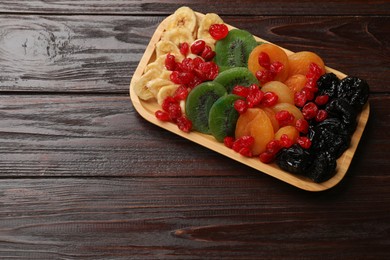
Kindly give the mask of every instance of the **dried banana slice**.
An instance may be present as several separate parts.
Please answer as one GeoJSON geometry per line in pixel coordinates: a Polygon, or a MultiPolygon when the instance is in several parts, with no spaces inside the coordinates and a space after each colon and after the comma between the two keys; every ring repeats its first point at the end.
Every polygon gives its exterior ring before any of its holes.
{"type": "Polygon", "coordinates": [[[147,88],[147,83],[152,80],[159,77],[161,73],[162,72],[156,69],[151,69],[141,76],[141,77],[134,85],[134,90],[136,94],[140,99],[145,100],[149,100],[154,98],[154,96],[152,92],[147,88]]]}
{"type": "Polygon", "coordinates": [[[207,13],[200,22],[199,25],[197,36],[198,39],[203,38],[201,39],[206,39],[213,43],[214,46],[215,42],[215,41],[210,34],[209,31],[210,26],[214,24],[222,24],[224,23],[222,19],[218,14],[212,13],[207,13]]]}
{"type": "Polygon", "coordinates": [[[174,55],[176,59],[177,59],[180,61],[185,58],[184,57],[180,52],[180,50],[178,47],[174,42],[165,40],[160,40],[156,45],[156,56],[159,57],[162,55],[165,55],[169,53],[174,55]]]}
{"type": "Polygon", "coordinates": [[[188,42],[186,43],[190,44],[195,40],[191,32],[188,28],[182,27],[177,27],[179,28],[174,28],[170,30],[165,31],[163,35],[162,36],[162,40],[169,41],[173,42],[177,47],[179,47],[181,43],[188,42]]]}
{"type": "Polygon", "coordinates": [[[159,91],[157,95],[157,101],[159,105],[162,105],[163,102],[166,97],[171,96],[173,95],[179,86],[180,85],[174,84],[170,84],[172,85],[163,86],[159,91]]]}
{"type": "Polygon", "coordinates": [[[197,27],[197,18],[195,12],[190,8],[186,6],[184,6],[177,9],[172,16],[172,17],[169,23],[168,22],[167,31],[168,31],[175,28],[187,28],[193,35],[196,31],[197,27]]]}
{"type": "Polygon", "coordinates": [[[147,89],[152,93],[155,98],[157,98],[158,93],[162,87],[173,84],[172,83],[172,81],[166,79],[160,78],[156,78],[154,79],[149,81],[146,85],[147,89]]]}

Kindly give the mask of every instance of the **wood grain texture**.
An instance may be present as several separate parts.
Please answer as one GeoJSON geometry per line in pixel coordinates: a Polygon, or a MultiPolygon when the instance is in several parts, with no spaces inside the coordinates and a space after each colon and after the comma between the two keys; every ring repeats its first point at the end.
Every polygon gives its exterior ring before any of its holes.
{"type": "Polygon", "coordinates": [[[219,177],[199,178],[179,178],[57,179],[32,179],[0,180],[1,205],[0,210],[0,255],[6,258],[31,259],[213,259],[387,259],[390,255],[388,250],[390,221],[388,209],[390,205],[389,176],[381,180],[368,176],[356,176],[348,188],[331,190],[324,193],[311,194],[286,186],[276,185],[252,176],[248,178],[219,177]]]}
{"type": "MultiPolygon", "coordinates": [[[[0,91],[77,92],[112,93],[128,93],[128,85],[147,45],[157,26],[165,17],[99,16],[36,16],[32,15],[24,16],[6,15],[0,17],[0,60],[2,68],[0,72],[0,91]]],[[[283,17],[257,17],[226,17],[225,21],[233,26],[247,30],[260,37],[293,51],[309,50],[318,53],[325,61],[328,66],[350,75],[362,77],[368,81],[373,92],[389,92],[388,84],[390,77],[388,72],[390,67],[390,26],[382,26],[390,23],[389,17],[307,17],[303,16],[283,17]]]]}
{"type": "Polygon", "coordinates": [[[89,0],[85,1],[69,0],[44,1],[40,0],[21,0],[17,1],[9,0],[4,0],[0,2],[0,12],[15,13],[36,13],[91,14],[134,14],[138,15],[151,14],[172,14],[179,6],[186,5],[201,13],[214,12],[224,15],[287,15],[376,15],[389,15],[390,5],[388,1],[376,0],[367,1],[363,0],[355,0],[349,1],[343,0],[297,1],[282,0],[278,1],[266,0],[261,1],[247,0],[238,1],[232,0],[224,1],[220,0],[211,2],[206,0],[196,1],[190,1],[156,0],[152,1],[146,0],[118,0],[109,2],[98,0],[89,0]]]}
{"type": "MultiPolygon", "coordinates": [[[[0,161],[0,177],[21,176],[27,177],[40,176],[150,176],[177,176],[186,177],[190,172],[192,176],[236,176],[259,175],[259,172],[175,135],[146,121],[134,111],[128,96],[113,95],[109,96],[99,95],[70,96],[66,95],[0,95],[0,161]]],[[[370,98],[371,112],[367,126],[352,163],[350,170],[354,175],[385,174],[382,169],[389,169],[390,165],[387,159],[387,152],[390,148],[387,141],[390,124],[388,109],[390,102],[390,96],[375,95],[370,98]]]]}

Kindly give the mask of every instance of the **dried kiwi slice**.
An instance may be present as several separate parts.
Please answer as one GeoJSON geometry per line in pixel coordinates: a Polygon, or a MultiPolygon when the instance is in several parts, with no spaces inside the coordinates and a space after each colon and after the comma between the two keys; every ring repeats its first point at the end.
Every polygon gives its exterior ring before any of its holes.
{"type": "Polygon", "coordinates": [[[209,113],[211,108],[215,101],[219,99],[223,95],[227,94],[226,89],[220,84],[216,82],[204,82],[194,88],[189,94],[186,100],[186,104],[185,108],[188,119],[191,120],[193,129],[201,133],[210,134],[209,123],[209,113]]]}
{"type": "Polygon", "coordinates": [[[216,54],[215,59],[216,63],[223,71],[225,67],[247,67],[249,54],[250,54],[254,47],[256,47],[258,44],[252,34],[247,31],[238,29],[232,29],[224,39],[217,41],[215,49],[216,54]]]}
{"type": "Polygon", "coordinates": [[[224,71],[220,73],[219,74],[214,80],[214,82],[218,82],[219,83],[225,87],[228,93],[231,93],[233,89],[236,85],[245,86],[249,86],[252,84],[259,84],[259,82],[255,76],[248,69],[244,67],[239,67],[235,68],[231,68],[224,71]]]}
{"type": "Polygon", "coordinates": [[[233,94],[229,94],[219,98],[213,105],[210,110],[209,115],[209,126],[211,134],[215,137],[217,141],[222,142],[226,136],[234,136],[235,132],[236,125],[239,115],[239,114],[234,107],[234,102],[242,97],[233,94]]]}

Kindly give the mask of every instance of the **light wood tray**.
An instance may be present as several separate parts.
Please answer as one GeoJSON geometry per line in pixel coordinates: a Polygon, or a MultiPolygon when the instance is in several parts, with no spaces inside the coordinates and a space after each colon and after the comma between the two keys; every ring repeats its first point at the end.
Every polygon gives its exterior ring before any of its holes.
{"type": "MultiPolygon", "coordinates": [[[[330,179],[321,183],[315,183],[309,179],[298,175],[291,174],[282,170],[275,164],[265,164],[259,161],[258,157],[252,158],[245,157],[224,146],[224,144],[216,141],[213,136],[204,134],[197,132],[186,133],[178,129],[176,125],[172,123],[159,121],[154,114],[155,111],[162,108],[154,101],[147,101],[140,100],[133,90],[133,85],[142,75],[146,66],[155,60],[155,45],[160,39],[167,25],[168,17],[159,25],[151,39],[139,64],[132,78],[130,85],[130,98],[137,112],[146,120],[158,126],[221,154],[276,178],[304,190],[311,191],[322,191],[331,188],[341,181],[345,175],[351,163],[352,159],[364,130],[369,116],[369,104],[367,103],[362,111],[358,116],[358,125],[354,134],[352,137],[350,146],[337,161],[336,174],[330,179]]],[[[340,78],[344,78],[346,75],[339,71],[326,67],[327,71],[335,73],[340,78]]],[[[268,42],[268,41],[255,36],[257,41],[268,42]]],[[[199,19],[205,15],[200,13],[196,13],[199,19]]],[[[293,52],[283,48],[288,55],[293,52]]],[[[228,25],[229,29],[236,28],[228,25]]]]}

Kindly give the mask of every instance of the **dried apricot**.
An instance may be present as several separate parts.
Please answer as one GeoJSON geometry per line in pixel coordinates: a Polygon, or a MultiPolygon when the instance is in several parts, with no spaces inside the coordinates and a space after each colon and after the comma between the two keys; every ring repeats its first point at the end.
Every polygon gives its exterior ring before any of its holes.
{"type": "Polygon", "coordinates": [[[305,87],[306,83],[307,80],[305,75],[300,74],[296,74],[291,76],[283,83],[286,85],[295,93],[300,91],[305,87]]]}
{"type": "Polygon", "coordinates": [[[325,66],[323,61],[321,57],[314,53],[309,51],[300,51],[302,52],[297,52],[288,56],[289,71],[288,73],[289,77],[298,74],[307,75],[308,71],[309,73],[310,64],[313,63],[317,64],[321,69],[322,70],[322,74],[325,73],[325,66]]]}
{"type": "Polygon", "coordinates": [[[288,59],[287,55],[284,50],[277,46],[272,44],[267,43],[263,43],[253,49],[249,56],[248,61],[248,68],[255,76],[258,71],[269,71],[273,64],[281,63],[283,65],[281,69],[275,76],[273,80],[283,81],[287,79],[288,75],[288,59]],[[265,58],[263,62],[261,57],[262,53],[268,54],[269,61],[265,58]]]}

